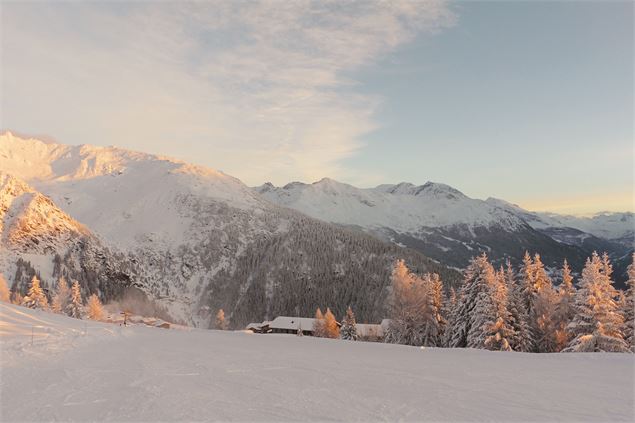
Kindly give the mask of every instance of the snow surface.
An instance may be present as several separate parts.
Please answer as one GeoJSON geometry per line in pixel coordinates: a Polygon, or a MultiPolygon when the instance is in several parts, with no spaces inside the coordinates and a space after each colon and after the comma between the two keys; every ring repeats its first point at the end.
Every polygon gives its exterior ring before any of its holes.
{"type": "Polygon", "coordinates": [[[634,355],[627,354],[527,354],[458,349],[428,349],[386,344],[355,342],[304,337],[197,330],[184,331],[135,326],[123,327],[73,319],[0,303],[1,372],[0,384],[2,421],[250,421],[632,421],[635,417],[633,398],[634,355]],[[31,328],[37,326],[35,341],[31,346],[31,328]]]}

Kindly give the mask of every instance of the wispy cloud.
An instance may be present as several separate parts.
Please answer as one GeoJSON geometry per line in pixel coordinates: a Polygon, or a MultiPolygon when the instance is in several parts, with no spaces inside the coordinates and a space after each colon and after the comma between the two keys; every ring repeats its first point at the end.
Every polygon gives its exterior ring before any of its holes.
{"type": "Polygon", "coordinates": [[[326,175],[337,177],[345,171],[337,163],[362,147],[361,136],[375,128],[372,114],[381,99],[354,93],[352,73],[422,33],[434,32],[454,23],[454,16],[444,1],[405,1],[384,2],[366,1],[247,1],[89,4],[73,3],[5,3],[2,7],[2,126],[14,130],[47,132],[65,142],[111,144],[172,155],[219,168],[252,184],[268,179],[278,183],[293,179],[313,180],[326,175]]]}

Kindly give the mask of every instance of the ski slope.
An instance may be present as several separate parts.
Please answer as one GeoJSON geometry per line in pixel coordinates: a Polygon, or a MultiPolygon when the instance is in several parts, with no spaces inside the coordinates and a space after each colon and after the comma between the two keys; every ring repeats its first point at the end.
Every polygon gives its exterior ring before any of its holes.
{"type": "Polygon", "coordinates": [[[123,327],[77,320],[0,303],[0,328],[2,372],[0,382],[2,421],[231,421],[632,421],[634,417],[633,392],[634,356],[625,354],[549,354],[539,355],[471,350],[426,349],[386,344],[352,342],[285,335],[267,335],[199,330],[169,330],[138,326],[123,327]],[[31,346],[31,326],[38,326],[31,346]]]}

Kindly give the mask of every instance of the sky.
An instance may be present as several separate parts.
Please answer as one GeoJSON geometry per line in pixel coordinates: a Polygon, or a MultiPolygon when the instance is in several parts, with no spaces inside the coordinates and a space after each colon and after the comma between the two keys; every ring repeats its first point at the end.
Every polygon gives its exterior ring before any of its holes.
{"type": "Polygon", "coordinates": [[[607,210],[633,210],[633,2],[551,2],[339,1],[238,1],[210,2],[1,2],[0,7],[0,128],[74,144],[111,145],[170,156],[218,169],[254,186],[269,180],[278,186],[295,180],[311,182],[327,177],[362,187],[406,181],[419,184],[431,181],[447,183],[475,198],[500,197],[529,209],[581,214],[607,210]]]}

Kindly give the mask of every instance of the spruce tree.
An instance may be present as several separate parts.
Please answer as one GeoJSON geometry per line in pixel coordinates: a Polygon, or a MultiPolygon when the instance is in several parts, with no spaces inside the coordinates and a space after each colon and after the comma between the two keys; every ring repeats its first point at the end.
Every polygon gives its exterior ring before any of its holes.
{"type": "Polygon", "coordinates": [[[83,304],[81,294],[81,289],[78,281],[74,280],[71,287],[71,299],[66,308],[66,314],[70,316],[78,319],[82,319],[82,308],[83,304]]]}
{"type": "Polygon", "coordinates": [[[530,316],[532,312],[534,296],[535,296],[535,277],[534,264],[529,252],[526,251],[523,260],[523,264],[520,273],[520,291],[524,309],[526,310],[528,316],[530,316]]]}
{"type": "Polygon", "coordinates": [[[483,348],[485,339],[485,330],[484,325],[494,323],[495,319],[493,318],[492,287],[495,283],[495,272],[486,255],[482,254],[472,260],[465,272],[465,279],[460,289],[456,307],[453,313],[453,320],[448,337],[448,346],[452,348],[460,348],[464,347],[483,348]]]}
{"type": "Polygon", "coordinates": [[[534,344],[532,349],[536,352],[553,352],[557,350],[556,329],[554,321],[558,299],[557,294],[554,290],[551,280],[547,274],[539,254],[535,254],[533,260],[527,260],[527,255],[524,260],[523,273],[524,276],[523,287],[524,304],[528,305],[528,315],[534,344]]]}
{"type": "Polygon", "coordinates": [[[633,261],[628,268],[628,274],[627,289],[625,295],[622,312],[624,319],[624,339],[629,346],[631,351],[635,352],[635,339],[634,335],[635,317],[635,298],[634,300],[635,292],[635,254],[634,252],[632,257],[633,261]]]}
{"type": "Polygon", "coordinates": [[[447,302],[445,306],[446,326],[443,337],[443,346],[448,347],[450,343],[451,328],[453,327],[455,319],[455,313],[457,306],[457,295],[454,287],[451,287],[449,297],[447,302]]]}
{"type": "Polygon", "coordinates": [[[10,302],[10,291],[6,280],[2,274],[0,274],[0,301],[6,302],[10,302]]]}
{"type": "Polygon", "coordinates": [[[510,325],[513,330],[513,334],[510,343],[512,350],[520,352],[530,352],[533,348],[533,340],[529,323],[529,319],[522,298],[522,287],[516,281],[511,263],[508,259],[505,271],[505,277],[508,293],[508,308],[510,315],[510,325]]]}
{"type": "Polygon", "coordinates": [[[350,306],[347,309],[346,314],[342,320],[342,325],[340,329],[340,335],[341,339],[346,340],[354,340],[354,341],[358,339],[356,327],[356,322],[354,314],[350,306]]]}
{"type": "Polygon", "coordinates": [[[508,351],[512,350],[511,344],[515,335],[513,327],[511,325],[511,315],[508,309],[508,290],[505,278],[505,274],[502,266],[500,270],[496,275],[496,279],[494,289],[492,295],[495,321],[485,325],[486,335],[484,343],[484,347],[489,350],[508,351]]]}
{"type": "Polygon", "coordinates": [[[569,323],[571,322],[575,314],[574,304],[575,298],[575,288],[573,284],[573,278],[567,261],[565,258],[562,270],[562,280],[558,288],[558,303],[554,317],[556,329],[556,340],[557,346],[556,350],[560,351],[566,347],[571,340],[571,334],[567,328],[569,323]]]}
{"type": "Polygon", "coordinates": [[[629,350],[621,332],[624,322],[624,318],[618,309],[618,305],[616,301],[617,293],[612,285],[611,274],[612,270],[607,258],[602,259],[594,252],[591,258],[586,262],[575,299],[575,315],[568,327],[574,337],[564,352],[625,352],[629,350]]]}
{"type": "Polygon", "coordinates": [[[40,284],[40,280],[34,275],[31,280],[27,296],[23,298],[22,304],[28,308],[39,309],[48,309],[48,300],[40,284]]]}

